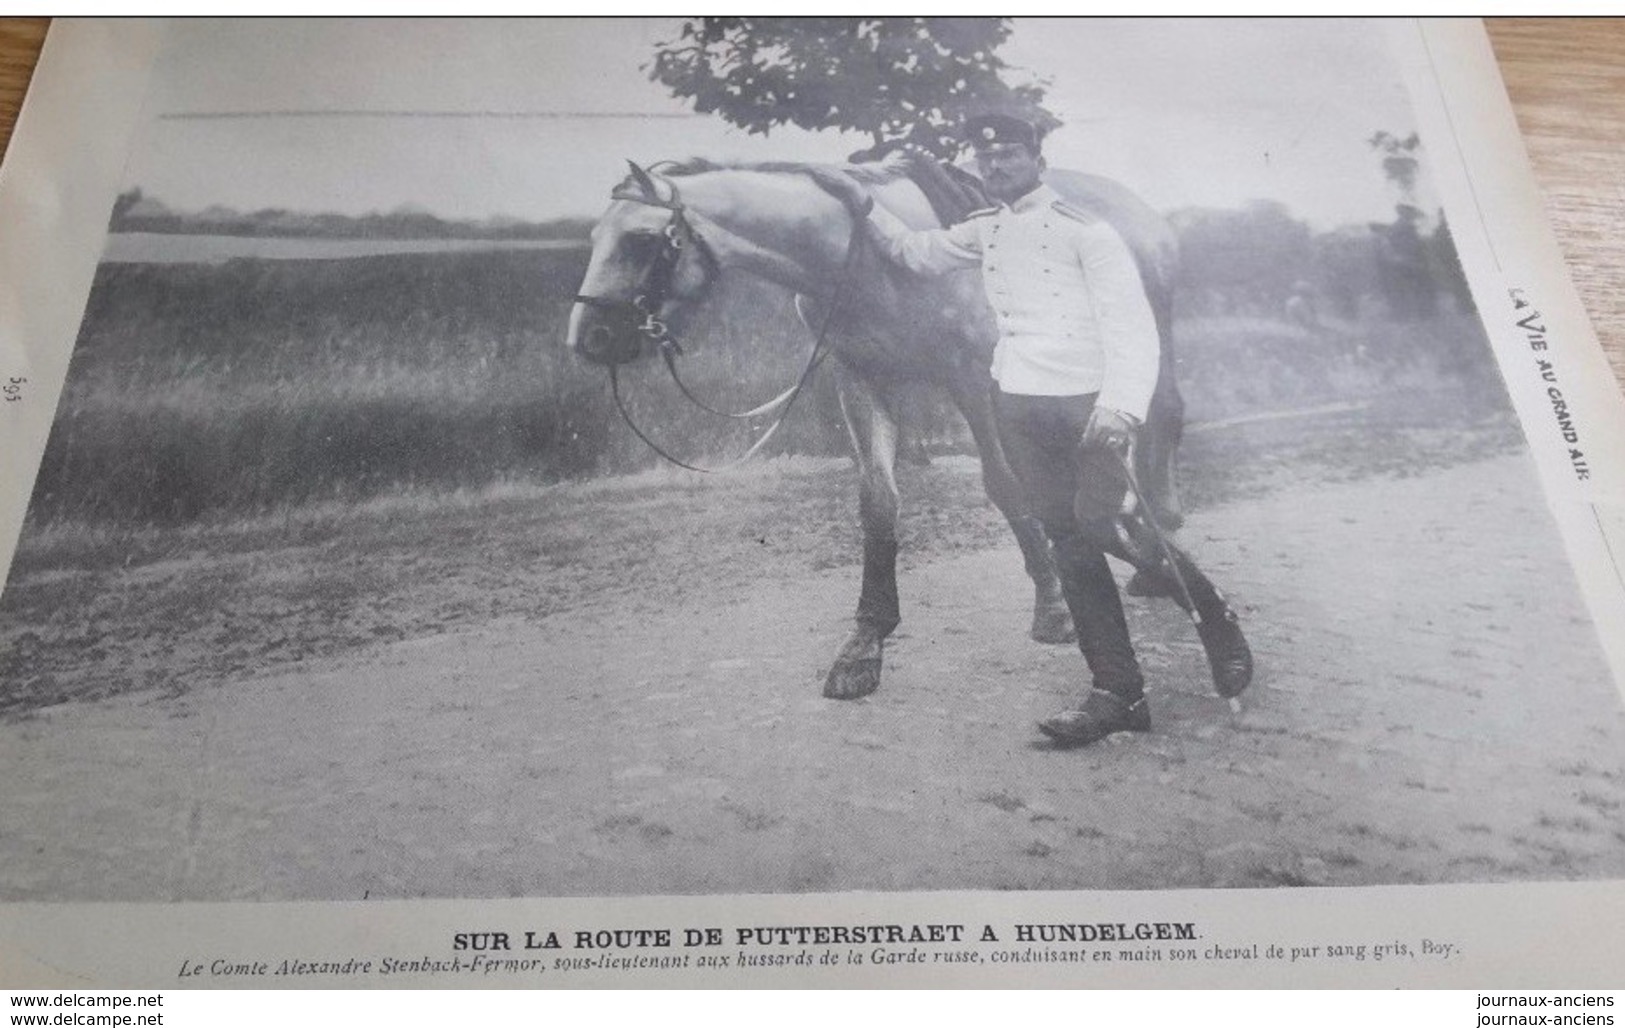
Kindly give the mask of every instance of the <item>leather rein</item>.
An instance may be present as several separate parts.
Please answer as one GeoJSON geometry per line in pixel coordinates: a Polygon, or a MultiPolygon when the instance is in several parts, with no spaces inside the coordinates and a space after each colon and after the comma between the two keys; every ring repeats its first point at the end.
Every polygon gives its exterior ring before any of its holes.
{"type": "Polygon", "coordinates": [[[609,310],[635,321],[635,331],[656,346],[666,367],[682,395],[698,408],[714,416],[738,420],[754,419],[777,411],[776,419],[741,456],[715,468],[692,464],[672,455],[638,427],[627,409],[618,383],[618,367],[634,357],[608,361],[611,390],[618,413],[636,437],[666,461],[688,470],[708,474],[731,470],[755,456],[782,426],[799,395],[828,354],[826,339],[855,264],[861,238],[861,227],[855,223],[837,282],[817,331],[809,358],[794,383],[779,395],[751,409],[733,412],[717,409],[696,396],[681,379],[675,359],[685,351],[659,316],[685,251],[691,243],[712,269],[720,267],[709,245],[697,234],[673,185],[670,201],[617,189],[611,197],[671,210],[671,217],[660,234],[664,242],[646,272],[639,292],[627,300],[581,294],[574,297],[577,303],[609,310]]]}

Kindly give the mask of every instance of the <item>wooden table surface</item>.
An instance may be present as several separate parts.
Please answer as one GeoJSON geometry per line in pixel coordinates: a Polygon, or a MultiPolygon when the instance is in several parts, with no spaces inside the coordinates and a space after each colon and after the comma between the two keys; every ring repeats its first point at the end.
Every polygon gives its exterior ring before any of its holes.
{"type": "MultiPolygon", "coordinates": [[[[1625,145],[1625,19],[1491,19],[1486,23],[1552,219],[1574,278],[1618,376],[1625,384],[1625,145]]],[[[48,19],[0,18],[0,153],[4,152],[26,84],[45,34],[48,19]]]]}

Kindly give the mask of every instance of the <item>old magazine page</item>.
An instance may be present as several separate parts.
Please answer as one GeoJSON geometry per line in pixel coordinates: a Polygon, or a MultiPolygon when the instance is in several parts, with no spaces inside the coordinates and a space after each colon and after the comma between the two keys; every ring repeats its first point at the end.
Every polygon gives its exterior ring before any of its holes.
{"type": "Polygon", "coordinates": [[[1617,984],[1625,945],[1625,579],[1625,407],[1556,251],[1484,31],[1474,22],[749,19],[63,23],[54,26],[0,179],[0,782],[0,986],[449,987],[982,985],[1579,987],[1617,984]]]}

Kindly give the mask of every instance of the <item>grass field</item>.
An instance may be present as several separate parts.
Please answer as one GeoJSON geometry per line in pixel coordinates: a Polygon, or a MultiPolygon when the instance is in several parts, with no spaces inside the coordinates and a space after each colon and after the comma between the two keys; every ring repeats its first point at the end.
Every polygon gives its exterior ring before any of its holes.
{"type": "MultiPolygon", "coordinates": [[[[585,249],[555,248],[389,253],[346,259],[238,259],[184,263],[104,263],[98,275],[30,509],[34,526],[62,521],[179,524],[202,518],[262,514],[312,502],[352,501],[403,490],[464,490],[511,482],[555,482],[648,468],[657,459],[618,422],[603,372],[573,359],[561,346],[569,305],[585,266],[585,249]]],[[[1193,422],[1409,390],[1469,389],[1486,409],[1505,405],[1477,323],[1458,315],[1403,326],[1374,319],[1307,329],[1261,318],[1186,318],[1176,330],[1181,382],[1193,422]]],[[[684,372],[698,391],[732,405],[770,398],[795,377],[811,343],[784,293],[746,280],[727,282],[691,334],[684,372]]],[[[716,460],[746,448],[753,430],[716,419],[684,402],[656,364],[628,373],[629,406],[641,425],[689,459],[716,460]]],[[[832,384],[824,374],[792,415],[766,453],[834,456],[846,451],[832,384]]],[[[940,398],[924,408],[934,446],[970,453],[969,440],[940,398]]]]}
{"type": "MultiPolygon", "coordinates": [[[[514,478],[542,482],[636,469],[653,456],[618,428],[603,372],[576,361],[562,350],[563,324],[587,255],[578,248],[396,254],[344,260],[232,260],[217,264],[104,264],[98,274],[35,495],[31,517],[37,522],[71,519],[180,522],[211,514],[238,515],[320,500],[355,499],[397,488],[482,486],[514,478]]],[[[704,351],[690,360],[694,386],[719,396],[774,395],[797,371],[808,345],[785,297],[746,284],[721,301],[736,315],[701,327],[704,351]]],[[[629,405],[640,420],[699,457],[727,451],[745,437],[671,398],[670,386],[643,368],[628,376],[629,405]]],[[[839,452],[842,438],[832,427],[833,400],[823,388],[785,426],[777,445],[798,452],[839,452]]]]}

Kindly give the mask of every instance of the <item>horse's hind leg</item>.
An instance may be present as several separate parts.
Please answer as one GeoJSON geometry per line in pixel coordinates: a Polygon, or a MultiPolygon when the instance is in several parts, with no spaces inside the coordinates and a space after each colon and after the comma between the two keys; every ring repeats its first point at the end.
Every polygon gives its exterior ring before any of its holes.
{"type": "Polygon", "coordinates": [[[853,631],[837,655],[827,675],[822,694],[834,699],[856,699],[874,692],[880,685],[884,641],[901,621],[896,577],[898,494],[894,471],[898,440],[898,427],[893,397],[843,364],[837,364],[837,379],[840,401],[860,473],[860,509],[864,554],[863,580],[853,631]]]}
{"type": "Polygon", "coordinates": [[[1038,520],[1031,514],[1026,495],[1000,444],[995,427],[990,380],[979,367],[950,383],[951,392],[971,431],[980,452],[984,487],[989,497],[1006,518],[1022,552],[1027,573],[1034,583],[1035,597],[1030,637],[1043,643],[1070,643],[1077,637],[1062,592],[1048,541],[1038,520]]]}
{"type": "MultiPolygon", "coordinates": [[[[1189,602],[1178,584],[1170,584],[1168,594],[1179,606],[1195,616],[1199,636],[1209,663],[1215,689],[1222,697],[1231,698],[1245,691],[1254,676],[1254,659],[1235,613],[1224,595],[1186,553],[1170,543],[1168,548],[1185,589],[1189,591],[1189,602]]],[[[1107,552],[1134,565],[1138,573],[1175,582],[1156,543],[1129,548],[1114,532],[1107,552]]]]}

